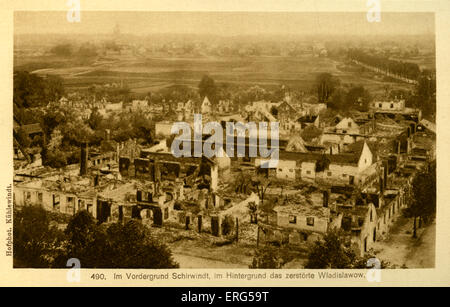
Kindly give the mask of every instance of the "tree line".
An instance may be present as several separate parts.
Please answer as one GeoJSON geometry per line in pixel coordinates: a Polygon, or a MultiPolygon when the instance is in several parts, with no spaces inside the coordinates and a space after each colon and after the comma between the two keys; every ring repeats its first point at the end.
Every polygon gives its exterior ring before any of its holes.
{"type": "Polygon", "coordinates": [[[386,56],[369,54],[359,49],[348,49],[348,56],[350,59],[358,61],[370,66],[377,68],[386,72],[390,73],[406,78],[413,80],[417,80],[421,74],[421,71],[419,67],[416,63],[405,62],[403,61],[393,60],[386,56]]]}
{"type": "MultiPolygon", "coordinates": [[[[314,86],[317,96],[318,102],[327,104],[328,108],[339,111],[344,113],[350,110],[356,110],[364,112],[369,110],[369,105],[373,98],[369,91],[361,85],[342,84],[339,78],[329,73],[321,73],[316,78],[314,86]]],[[[423,70],[416,85],[409,91],[398,89],[392,89],[387,85],[385,88],[387,99],[392,99],[401,97],[405,99],[407,107],[417,108],[422,110],[423,116],[433,121],[435,120],[436,112],[436,80],[434,74],[428,70],[423,70]]]]}
{"type": "Polygon", "coordinates": [[[340,111],[358,110],[363,112],[369,110],[369,104],[372,100],[372,96],[367,89],[360,85],[351,85],[341,84],[340,79],[329,73],[321,73],[316,78],[315,89],[316,87],[317,93],[318,103],[326,103],[329,108],[340,111]]]}
{"type": "Polygon", "coordinates": [[[92,215],[85,210],[80,211],[69,219],[65,230],[61,230],[51,213],[38,206],[27,206],[14,211],[14,218],[13,233],[14,237],[13,248],[14,267],[29,268],[66,268],[67,260],[71,258],[79,258],[82,268],[178,268],[179,264],[174,261],[169,248],[152,234],[151,230],[140,222],[133,219],[123,224],[119,223],[98,225],[92,215]]]}

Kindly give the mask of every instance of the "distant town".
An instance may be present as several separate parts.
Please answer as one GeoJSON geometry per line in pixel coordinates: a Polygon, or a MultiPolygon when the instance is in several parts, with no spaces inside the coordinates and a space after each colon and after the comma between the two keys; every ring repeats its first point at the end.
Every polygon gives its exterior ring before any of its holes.
{"type": "MultiPolygon", "coordinates": [[[[372,42],[358,37],[340,40],[332,37],[275,39],[259,37],[253,39],[172,35],[142,39],[122,33],[118,23],[108,35],[61,40],[55,35],[36,37],[16,34],[14,54],[14,267],[65,267],[69,258],[79,258],[83,268],[366,268],[367,259],[377,258],[383,268],[417,268],[434,267],[436,196],[436,90],[434,38],[416,36],[398,40],[384,37],[372,42]],[[264,159],[249,154],[256,141],[248,134],[241,138],[234,134],[223,136],[221,157],[175,157],[171,148],[175,136],[171,131],[175,122],[187,122],[194,130],[194,114],[201,114],[203,123],[219,122],[225,131],[225,123],[274,122],[279,123],[279,139],[268,139],[268,146],[279,153],[276,167],[263,167],[264,159]],[[231,139],[245,145],[245,156],[227,155],[227,143],[231,139]]],[[[193,149],[196,142],[203,147],[211,135],[204,134],[200,140],[191,139],[193,149]]]]}

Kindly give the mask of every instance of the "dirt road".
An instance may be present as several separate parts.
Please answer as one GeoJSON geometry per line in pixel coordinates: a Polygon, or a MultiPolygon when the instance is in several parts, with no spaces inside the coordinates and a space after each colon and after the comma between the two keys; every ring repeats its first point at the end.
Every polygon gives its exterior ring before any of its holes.
{"type": "Polygon", "coordinates": [[[374,246],[374,249],[378,258],[384,260],[397,267],[418,268],[433,268],[435,264],[435,236],[436,230],[435,223],[423,228],[417,230],[418,238],[412,238],[412,219],[408,219],[403,217],[399,217],[392,227],[388,238],[382,241],[376,242],[374,246]]]}
{"type": "Polygon", "coordinates": [[[181,268],[248,268],[248,265],[240,263],[230,263],[225,261],[221,261],[216,259],[212,259],[196,256],[187,255],[178,253],[173,253],[173,256],[176,262],[178,262],[181,268]]]}

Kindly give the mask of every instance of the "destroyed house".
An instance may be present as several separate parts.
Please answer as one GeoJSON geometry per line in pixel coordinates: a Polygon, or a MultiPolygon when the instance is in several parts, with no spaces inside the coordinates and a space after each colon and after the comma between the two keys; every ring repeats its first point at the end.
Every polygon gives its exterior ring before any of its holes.
{"type": "Polygon", "coordinates": [[[403,99],[401,100],[379,101],[376,101],[372,103],[370,107],[374,110],[391,111],[401,111],[405,110],[405,100],[403,99]]]}
{"type": "Polygon", "coordinates": [[[422,111],[418,109],[408,108],[404,108],[403,110],[379,109],[375,109],[374,111],[375,119],[382,119],[383,117],[387,117],[391,119],[399,119],[412,121],[416,123],[420,122],[422,118],[422,111]]]}
{"type": "Polygon", "coordinates": [[[90,182],[76,183],[60,181],[54,181],[37,179],[16,184],[14,185],[14,204],[18,206],[36,205],[41,206],[46,210],[56,212],[72,215],[76,214],[79,210],[86,210],[96,218],[97,206],[97,194],[94,188],[90,186],[90,182]]]}
{"type": "Polygon", "coordinates": [[[259,227],[258,232],[262,241],[269,242],[277,241],[281,243],[300,244],[307,242],[313,242],[319,238],[329,230],[336,228],[340,228],[342,215],[332,212],[328,206],[328,192],[318,193],[312,193],[305,195],[297,190],[288,190],[283,201],[277,198],[276,204],[268,214],[267,218],[258,223],[259,227]]]}
{"type": "Polygon", "coordinates": [[[372,248],[373,244],[377,239],[377,210],[373,203],[355,205],[354,200],[347,200],[342,203],[336,204],[335,209],[337,213],[342,214],[341,228],[349,233],[350,233],[352,242],[357,252],[361,256],[372,248]]]}
{"type": "Polygon", "coordinates": [[[92,167],[100,168],[105,167],[111,167],[111,164],[115,163],[116,159],[116,152],[108,152],[104,153],[96,152],[91,151],[90,153],[89,151],[89,160],[91,164],[92,167]]]}
{"type": "MultiPolygon", "coordinates": [[[[235,135],[227,135],[225,130],[224,132],[222,142],[215,143],[215,145],[221,146],[223,150],[219,149],[215,150],[218,155],[222,154],[233,161],[240,161],[252,163],[255,161],[256,157],[250,153],[255,153],[256,156],[260,154],[258,143],[259,145],[259,138],[248,136],[238,136],[235,132],[235,135]],[[243,149],[242,154],[237,150],[241,145],[243,149]]],[[[268,132],[268,136],[266,144],[266,149],[284,149],[287,145],[289,141],[286,139],[271,140],[270,136],[270,132],[268,132]],[[274,145],[278,140],[278,146],[274,145]]],[[[192,138],[187,140],[180,139],[181,142],[190,141],[191,157],[194,157],[194,150],[196,145],[203,149],[206,143],[211,135],[204,134],[201,141],[192,138]]]]}
{"type": "Polygon", "coordinates": [[[152,181],[169,180],[173,181],[179,178],[186,178],[188,181],[197,179],[197,177],[202,177],[208,181],[207,188],[215,190],[217,188],[219,177],[219,166],[217,162],[204,156],[200,157],[175,157],[171,152],[155,152],[142,150],[141,154],[141,158],[134,159],[133,164],[128,157],[120,157],[119,162],[119,170],[122,176],[131,176],[152,181]]]}
{"type": "Polygon", "coordinates": [[[410,154],[410,159],[414,160],[423,161],[430,161],[436,159],[436,145],[435,136],[433,133],[425,131],[426,132],[419,132],[414,135],[412,141],[412,146],[410,154]]]}
{"type": "Polygon", "coordinates": [[[305,203],[292,203],[287,205],[281,205],[274,207],[273,211],[276,213],[276,222],[277,226],[281,227],[294,228],[300,230],[305,230],[313,232],[325,233],[327,231],[330,220],[330,209],[319,206],[315,206],[305,203]]]}
{"type": "Polygon", "coordinates": [[[125,222],[131,219],[145,220],[156,226],[162,226],[164,221],[168,219],[171,213],[174,200],[172,197],[168,199],[166,193],[160,190],[160,183],[154,183],[149,185],[145,185],[137,182],[128,182],[115,187],[112,189],[106,189],[99,194],[98,199],[97,215],[99,223],[108,222],[125,222]]]}
{"type": "Polygon", "coordinates": [[[383,196],[379,206],[377,209],[377,214],[378,218],[377,221],[377,228],[379,236],[381,237],[385,235],[389,232],[390,227],[397,217],[402,214],[401,210],[407,206],[404,192],[400,189],[391,189],[393,188],[383,191],[383,196]]]}
{"type": "Polygon", "coordinates": [[[341,120],[334,128],[329,128],[324,131],[320,138],[321,144],[338,144],[344,146],[358,142],[366,139],[367,135],[373,132],[375,128],[375,121],[360,123],[359,125],[353,118],[346,117],[341,120]]]}

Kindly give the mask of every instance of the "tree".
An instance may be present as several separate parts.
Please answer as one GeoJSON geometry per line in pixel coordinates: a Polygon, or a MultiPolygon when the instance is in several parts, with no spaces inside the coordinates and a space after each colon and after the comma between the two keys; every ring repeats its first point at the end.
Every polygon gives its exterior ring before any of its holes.
{"type": "Polygon", "coordinates": [[[336,78],[329,73],[322,73],[317,76],[316,83],[318,98],[319,103],[324,103],[328,102],[332,95],[334,91],[340,83],[339,79],[336,78]]]}
{"type": "Polygon", "coordinates": [[[152,143],[154,139],[154,126],[153,122],[140,112],[134,112],[136,113],[132,113],[131,121],[132,131],[132,136],[135,138],[141,139],[145,140],[148,144],[152,144],[152,143]]]}
{"type": "Polygon", "coordinates": [[[21,209],[14,211],[14,215],[13,234],[14,238],[13,245],[14,267],[39,268],[48,268],[52,266],[53,260],[57,257],[63,241],[63,233],[50,224],[51,220],[47,212],[43,208],[36,206],[26,206],[21,209]]]}
{"type": "Polygon", "coordinates": [[[327,169],[328,169],[331,162],[329,158],[324,154],[319,158],[316,163],[315,170],[317,172],[323,172],[327,169]]]}
{"type": "MultiPolygon", "coordinates": [[[[81,265],[88,268],[177,268],[178,264],[173,260],[171,252],[166,245],[154,238],[147,227],[140,222],[135,220],[131,220],[124,225],[120,223],[115,223],[108,226],[102,225],[97,225],[94,219],[86,210],[79,212],[72,218],[67,227],[65,232],[68,239],[68,245],[66,257],[60,259],[68,259],[74,257],[80,259],[81,265]]],[[[58,264],[63,265],[62,261],[58,264]]]]}
{"type": "Polygon", "coordinates": [[[71,144],[77,146],[84,143],[89,143],[93,140],[94,136],[94,131],[90,128],[88,124],[84,123],[85,122],[77,118],[60,125],[62,134],[63,134],[65,140],[71,144]]]}
{"type": "Polygon", "coordinates": [[[66,44],[59,44],[55,46],[50,49],[50,52],[57,56],[68,57],[72,55],[72,45],[70,44],[64,43],[66,44]]]}
{"type": "Polygon", "coordinates": [[[83,45],[78,49],[77,56],[80,57],[85,57],[90,58],[88,57],[93,57],[97,56],[97,51],[95,46],[89,43],[83,45]]]}
{"type": "Polygon", "coordinates": [[[252,224],[253,223],[257,224],[258,222],[258,207],[255,202],[249,202],[247,206],[249,211],[250,216],[250,220],[252,224]]]}
{"type": "Polygon", "coordinates": [[[419,67],[416,63],[412,63],[394,60],[389,59],[389,53],[382,55],[373,55],[359,49],[354,49],[352,48],[348,50],[348,55],[350,59],[356,60],[363,63],[373,67],[377,68],[386,73],[390,73],[399,76],[415,80],[418,78],[421,72],[419,67]]]}
{"type": "MultiPolygon", "coordinates": [[[[308,256],[308,260],[304,268],[315,269],[336,269],[334,268],[342,269],[367,268],[368,260],[376,257],[372,250],[361,257],[357,255],[352,245],[350,237],[341,229],[332,229],[327,232],[321,240],[317,240],[310,249],[308,256]]],[[[388,268],[390,263],[380,260],[381,268],[388,268]]]]}
{"type": "Polygon", "coordinates": [[[413,99],[414,103],[414,106],[420,108],[423,112],[424,116],[429,117],[433,119],[435,118],[436,110],[436,97],[435,93],[436,91],[436,80],[432,73],[427,71],[424,71],[423,75],[419,78],[418,83],[415,90],[415,94],[413,99]]]}
{"type": "Polygon", "coordinates": [[[238,193],[249,194],[250,190],[251,182],[251,177],[247,174],[241,171],[234,182],[234,193],[238,193]]]}
{"type": "Polygon", "coordinates": [[[44,165],[47,165],[53,168],[61,168],[67,165],[68,161],[67,160],[67,154],[62,148],[63,135],[59,129],[54,129],[50,137],[50,141],[43,147],[42,156],[44,165]]]}
{"type": "Polygon", "coordinates": [[[262,175],[257,175],[252,178],[252,184],[256,189],[257,194],[259,197],[261,207],[264,203],[264,197],[268,188],[272,185],[272,180],[262,175]]]}
{"type": "Polygon", "coordinates": [[[63,79],[61,77],[53,75],[48,75],[44,80],[44,91],[46,100],[48,100],[44,102],[51,101],[57,101],[63,96],[65,92],[63,83],[63,79]]]}
{"type": "Polygon", "coordinates": [[[347,94],[345,91],[345,90],[339,88],[334,91],[328,104],[328,107],[335,110],[346,110],[345,99],[345,98],[347,94]]]}
{"type": "Polygon", "coordinates": [[[253,258],[251,265],[249,265],[249,269],[281,269],[287,261],[283,258],[281,254],[279,249],[272,246],[266,246],[262,248],[255,251],[255,255],[253,258]]]}
{"type": "Polygon", "coordinates": [[[322,240],[317,240],[311,249],[308,256],[308,261],[304,268],[317,269],[330,269],[337,268],[342,269],[347,268],[351,268],[357,259],[357,256],[353,249],[352,250],[350,239],[346,236],[342,230],[333,230],[327,232],[324,236],[322,240]]]}
{"type": "Polygon", "coordinates": [[[32,142],[32,141],[28,135],[23,128],[20,127],[17,131],[17,141],[25,148],[29,148],[32,142]]]}
{"type": "Polygon", "coordinates": [[[42,106],[48,104],[48,102],[58,100],[64,93],[64,89],[62,79],[56,76],[49,76],[45,79],[35,74],[31,74],[26,71],[17,71],[14,73],[13,84],[13,102],[20,108],[26,108],[42,106]]]}
{"type": "Polygon", "coordinates": [[[96,130],[100,128],[103,120],[103,116],[99,113],[97,108],[95,108],[90,115],[88,120],[88,124],[91,129],[96,130]]]}
{"type": "Polygon", "coordinates": [[[149,229],[140,222],[135,220],[132,220],[123,225],[118,223],[110,225],[107,230],[108,244],[108,250],[111,254],[108,260],[107,267],[134,268],[178,268],[178,264],[173,260],[171,252],[167,246],[152,236],[149,229]]]}
{"type": "Polygon", "coordinates": [[[221,226],[222,230],[222,234],[226,236],[232,234],[235,225],[234,218],[230,215],[226,215],[223,220],[221,226]]]}
{"type": "Polygon", "coordinates": [[[278,115],[278,109],[276,107],[272,106],[270,110],[270,112],[273,116],[277,117],[278,115]]]}
{"type": "Polygon", "coordinates": [[[406,215],[414,219],[413,228],[413,237],[417,238],[417,219],[420,218],[420,224],[422,221],[428,222],[433,219],[436,213],[436,164],[433,163],[428,170],[420,173],[413,179],[412,186],[412,201],[410,207],[407,208],[406,215]]]}
{"type": "Polygon", "coordinates": [[[109,251],[107,247],[107,239],[105,227],[98,225],[92,215],[85,210],[81,210],[71,218],[65,230],[67,245],[64,253],[55,262],[55,266],[60,267],[65,267],[67,260],[71,258],[75,258],[79,259],[82,267],[91,268],[103,267],[109,251]]]}
{"type": "Polygon", "coordinates": [[[204,75],[201,80],[198,86],[199,92],[199,94],[201,98],[202,99],[207,96],[211,103],[211,104],[215,105],[217,101],[216,99],[217,97],[217,88],[214,79],[207,75],[204,75]]]}
{"type": "Polygon", "coordinates": [[[76,254],[82,250],[94,241],[97,229],[97,226],[94,218],[87,210],[82,210],[75,214],[72,218],[67,226],[65,230],[65,234],[67,235],[70,248],[70,252],[72,252],[76,254]]]}
{"type": "Polygon", "coordinates": [[[355,109],[359,111],[364,112],[368,111],[368,107],[371,100],[372,99],[369,92],[362,86],[355,86],[357,87],[352,87],[348,92],[345,98],[345,108],[348,109],[355,109]]]}

